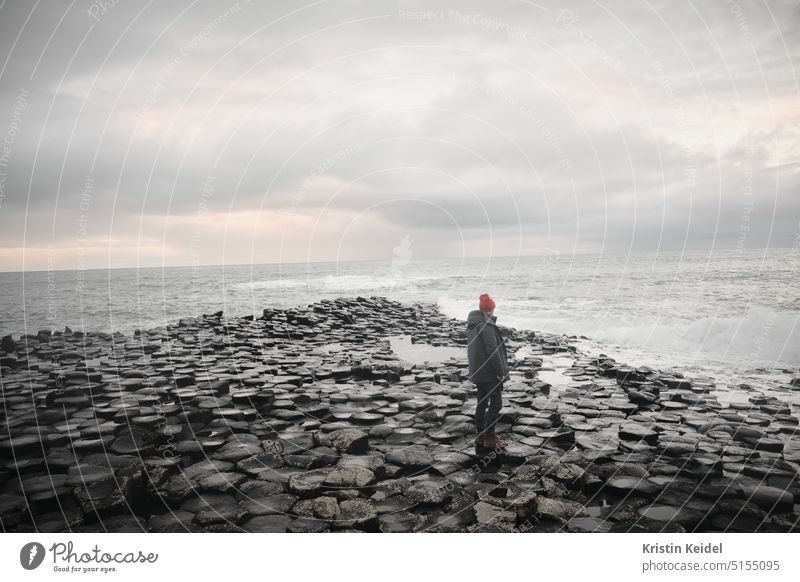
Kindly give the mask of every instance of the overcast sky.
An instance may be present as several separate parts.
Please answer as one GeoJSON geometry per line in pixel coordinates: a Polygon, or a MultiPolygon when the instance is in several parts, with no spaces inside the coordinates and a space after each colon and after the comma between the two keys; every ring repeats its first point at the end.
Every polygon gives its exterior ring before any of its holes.
{"type": "Polygon", "coordinates": [[[526,2],[402,1],[228,2],[51,1],[5,0],[0,13],[0,270],[147,266],[321,260],[390,259],[405,236],[412,242],[401,253],[415,257],[595,252],[791,247],[800,233],[800,5],[797,1],[609,2],[526,2]]]}

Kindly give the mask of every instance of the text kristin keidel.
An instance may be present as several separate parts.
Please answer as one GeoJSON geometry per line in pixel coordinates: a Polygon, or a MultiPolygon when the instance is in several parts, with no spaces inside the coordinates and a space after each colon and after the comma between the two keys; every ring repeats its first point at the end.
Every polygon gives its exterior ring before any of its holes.
{"type": "Polygon", "coordinates": [[[665,553],[680,554],[684,553],[689,554],[722,554],[722,542],[715,544],[710,543],[700,544],[687,543],[682,545],[673,543],[662,544],[652,543],[644,543],[641,551],[645,554],[660,554],[665,553]]]}

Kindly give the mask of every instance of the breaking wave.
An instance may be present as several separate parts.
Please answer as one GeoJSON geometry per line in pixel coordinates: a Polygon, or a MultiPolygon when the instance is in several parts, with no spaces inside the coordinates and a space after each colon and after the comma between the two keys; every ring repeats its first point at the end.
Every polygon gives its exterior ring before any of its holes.
{"type": "Polygon", "coordinates": [[[260,280],[235,284],[230,287],[235,291],[273,290],[304,290],[312,292],[351,294],[378,290],[412,288],[429,281],[435,280],[435,277],[417,277],[360,275],[327,275],[323,277],[301,279],[297,278],[260,280]]]}
{"type": "MultiPolygon", "coordinates": [[[[775,367],[796,367],[800,361],[800,312],[789,312],[764,306],[752,306],[739,316],[710,317],[698,314],[692,318],[680,312],[650,314],[630,319],[623,313],[599,313],[589,316],[577,312],[572,316],[562,308],[556,314],[537,303],[511,300],[504,307],[498,302],[498,322],[514,327],[558,334],[585,336],[596,342],[598,350],[612,351],[625,357],[634,358],[628,362],[637,365],[652,365],[657,361],[662,368],[666,362],[671,365],[692,365],[704,362],[729,365],[734,368],[775,367]]],[[[453,317],[464,318],[473,307],[472,302],[440,297],[438,304],[444,313],[453,317]]]]}

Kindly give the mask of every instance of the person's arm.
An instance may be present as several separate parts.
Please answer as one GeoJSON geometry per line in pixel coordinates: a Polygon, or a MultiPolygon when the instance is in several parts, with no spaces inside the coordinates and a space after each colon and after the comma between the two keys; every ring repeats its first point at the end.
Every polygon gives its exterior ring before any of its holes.
{"type": "Polygon", "coordinates": [[[480,331],[480,335],[487,351],[491,367],[498,379],[503,379],[505,376],[505,368],[502,361],[502,351],[498,343],[497,336],[489,326],[492,324],[485,323],[480,331]]]}

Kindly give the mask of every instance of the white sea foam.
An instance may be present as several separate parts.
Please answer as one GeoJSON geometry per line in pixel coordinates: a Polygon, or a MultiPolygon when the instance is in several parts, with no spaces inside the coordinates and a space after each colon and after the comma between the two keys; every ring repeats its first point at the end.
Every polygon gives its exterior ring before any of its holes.
{"type": "MultiPolygon", "coordinates": [[[[697,313],[691,318],[680,312],[643,315],[634,319],[601,311],[588,316],[578,309],[572,317],[562,304],[558,310],[544,307],[540,303],[509,299],[505,304],[498,298],[498,323],[523,329],[530,329],[558,334],[585,336],[593,340],[599,350],[613,351],[622,356],[637,359],[630,362],[641,365],[665,364],[684,365],[703,363],[729,363],[735,367],[794,367],[800,362],[800,313],[762,306],[751,306],[740,316],[701,316],[697,313]]],[[[440,296],[437,302],[444,313],[452,317],[462,318],[475,307],[471,301],[440,296]]],[[[695,311],[702,311],[701,307],[695,306],[695,311]]]]}
{"type": "Polygon", "coordinates": [[[231,285],[230,289],[236,291],[280,290],[281,289],[301,289],[309,287],[309,281],[301,279],[279,279],[250,281],[231,285]]]}
{"type": "Polygon", "coordinates": [[[426,276],[410,277],[399,276],[361,275],[325,275],[321,277],[293,278],[259,280],[233,284],[229,288],[235,291],[282,290],[299,290],[316,291],[324,293],[333,293],[352,294],[358,292],[393,289],[401,289],[412,290],[418,285],[435,278],[426,276]]]}
{"type": "Polygon", "coordinates": [[[322,288],[329,292],[337,292],[350,293],[356,290],[373,290],[414,287],[419,284],[431,279],[430,277],[409,277],[387,274],[386,276],[366,275],[327,275],[322,282],[322,288]]]}

